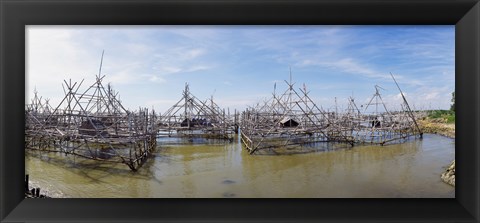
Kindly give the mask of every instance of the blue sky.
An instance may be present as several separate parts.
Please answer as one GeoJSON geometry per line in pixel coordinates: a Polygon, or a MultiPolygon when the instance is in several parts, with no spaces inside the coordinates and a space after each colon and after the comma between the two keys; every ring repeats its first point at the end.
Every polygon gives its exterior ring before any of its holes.
{"type": "Polygon", "coordinates": [[[455,37],[454,26],[26,26],[26,59],[27,81],[26,85],[27,103],[32,96],[35,87],[41,97],[50,99],[50,105],[56,105],[63,97],[62,83],[64,79],[80,82],[84,78],[83,90],[94,82],[99,68],[101,53],[105,50],[102,72],[106,76],[104,84],[110,83],[119,94],[123,104],[132,110],[142,107],[153,108],[157,111],[164,112],[181,98],[185,83],[189,83],[191,92],[202,100],[212,97],[221,107],[240,110],[271,97],[275,81],[278,93],[288,88],[284,81],[289,79],[290,67],[296,89],[306,85],[312,99],[326,110],[333,109],[336,97],[339,108],[347,108],[347,98],[353,95],[357,104],[366,104],[375,92],[374,86],[378,85],[385,89],[380,91],[388,109],[394,110],[399,108],[402,99],[389,73],[394,74],[412,107],[419,109],[449,109],[451,96],[455,83],[455,37]]]}

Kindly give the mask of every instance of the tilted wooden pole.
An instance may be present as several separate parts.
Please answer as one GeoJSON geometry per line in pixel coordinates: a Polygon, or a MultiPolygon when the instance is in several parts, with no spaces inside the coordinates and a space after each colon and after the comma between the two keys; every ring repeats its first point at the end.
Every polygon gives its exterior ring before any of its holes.
{"type": "Polygon", "coordinates": [[[410,115],[417,129],[420,133],[420,137],[424,136],[423,135],[423,133],[419,127],[416,121],[412,111],[410,108],[410,107],[403,93],[395,79],[392,73],[390,71],[391,76],[399,90],[406,105],[410,115]]]}

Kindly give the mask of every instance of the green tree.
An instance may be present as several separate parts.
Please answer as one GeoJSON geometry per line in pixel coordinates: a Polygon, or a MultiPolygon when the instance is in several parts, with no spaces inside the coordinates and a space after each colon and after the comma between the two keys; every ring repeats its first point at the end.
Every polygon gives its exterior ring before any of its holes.
{"type": "Polygon", "coordinates": [[[455,92],[456,91],[452,92],[452,97],[451,101],[453,104],[451,106],[450,110],[455,112],[455,92]]]}

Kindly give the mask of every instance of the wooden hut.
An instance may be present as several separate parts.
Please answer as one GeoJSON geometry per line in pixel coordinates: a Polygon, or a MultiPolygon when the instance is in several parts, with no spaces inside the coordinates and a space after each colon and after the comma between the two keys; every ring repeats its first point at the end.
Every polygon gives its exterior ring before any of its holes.
{"type": "Polygon", "coordinates": [[[105,131],[106,127],[104,123],[100,120],[94,119],[90,120],[86,120],[82,122],[80,127],[78,131],[79,131],[79,134],[86,135],[95,136],[100,135],[105,137],[109,134],[105,131]]]}
{"type": "Polygon", "coordinates": [[[286,117],[284,118],[279,122],[282,128],[283,127],[296,127],[300,124],[298,122],[293,119],[289,117],[286,117]]]}

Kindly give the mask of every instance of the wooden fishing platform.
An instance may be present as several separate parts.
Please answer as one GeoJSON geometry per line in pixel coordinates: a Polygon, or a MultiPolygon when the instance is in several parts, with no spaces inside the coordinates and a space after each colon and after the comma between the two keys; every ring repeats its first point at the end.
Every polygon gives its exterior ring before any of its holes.
{"type": "Polygon", "coordinates": [[[162,137],[193,138],[198,138],[219,139],[231,141],[233,140],[234,136],[238,131],[238,127],[237,122],[238,116],[235,111],[233,116],[225,112],[225,109],[222,109],[214,102],[213,97],[204,101],[200,100],[190,92],[188,83],[186,84],[181,99],[163,114],[159,118],[156,126],[157,136],[162,137]]]}
{"type": "Polygon", "coordinates": [[[310,98],[305,85],[296,91],[290,75],[290,81],[285,81],[288,87],[282,94],[276,95],[276,83],[274,87],[274,91],[270,99],[249,108],[242,113],[241,120],[241,142],[251,154],[263,149],[281,148],[292,146],[304,145],[321,142],[332,142],[345,143],[351,146],[358,144],[375,144],[382,145],[402,142],[411,137],[422,137],[422,132],[418,127],[416,120],[400,88],[396,82],[392,73],[392,77],[401,93],[404,100],[401,111],[390,112],[386,107],[379,92],[379,86],[375,86],[376,91],[363,112],[358,108],[353,98],[349,97],[349,104],[346,112],[327,112],[317,106],[310,98]],[[366,109],[375,106],[375,112],[369,114],[366,109]],[[378,111],[379,106],[385,110],[378,111]]]}
{"type": "Polygon", "coordinates": [[[130,169],[134,171],[140,168],[157,147],[155,124],[157,120],[156,112],[141,108],[137,111],[133,112],[124,109],[118,97],[109,84],[106,89],[101,82],[105,76],[98,75],[95,82],[82,93],[79,90],[83,82],[64,81],[63,86],[66,95],[55,109],[46,103],[42,103],[36,92],[31,104],[26,106],[25,149],[49,152],[58,152],[104,162],[122,163],[127,165],[130,169]]]}
{"type": "Polygon", "coordinates": [[[382,145],[404,141],[412,136],[421,137],[423,133],[417,125],[415,117],[393,75],[392,76],[403,98],[402,110],[393,112],[388,110],[379,92],[380,87],[375,85],[376,92],[363,111],[358,108],[353,98],[349,98],[347,111],[343,112],[327,112],[317,105],[310,97],[306,87],[295,89],[290,73],[290,81],[285,81],[288,89],[277,95],[275,83],[271,98],[248,108],[241,113],[226,111],[218,106],[212,98],[201,101],[191,93],[187,83],[179,101],[161,115],[142,107],[137,111],[129,111],[122,106],[117,92],[109,85],[102,86],[101,66],[95,82],[84,91],[80,91],[83,80],[79,83],[65,80],[62,85],[65,95],[57,107],[52,107],[49,102],[39,97],[36,90],[32,103],[26,105],[25,149],[65,153],[93,160],[126,164],[133,172],[141,167],[157,147],[157,140],[164,138],[177,138],[193,140],[197,138],[221,140],[232,142],[236,134],[240,133],[240,140],[247,150],[252,154],[265,149],[285,148],[327,142],[344,143],[351,146],[358,144],[377,144],[382,145]],[[366,110],[375,106],[375,112],[370,113],[366,110]]]}

